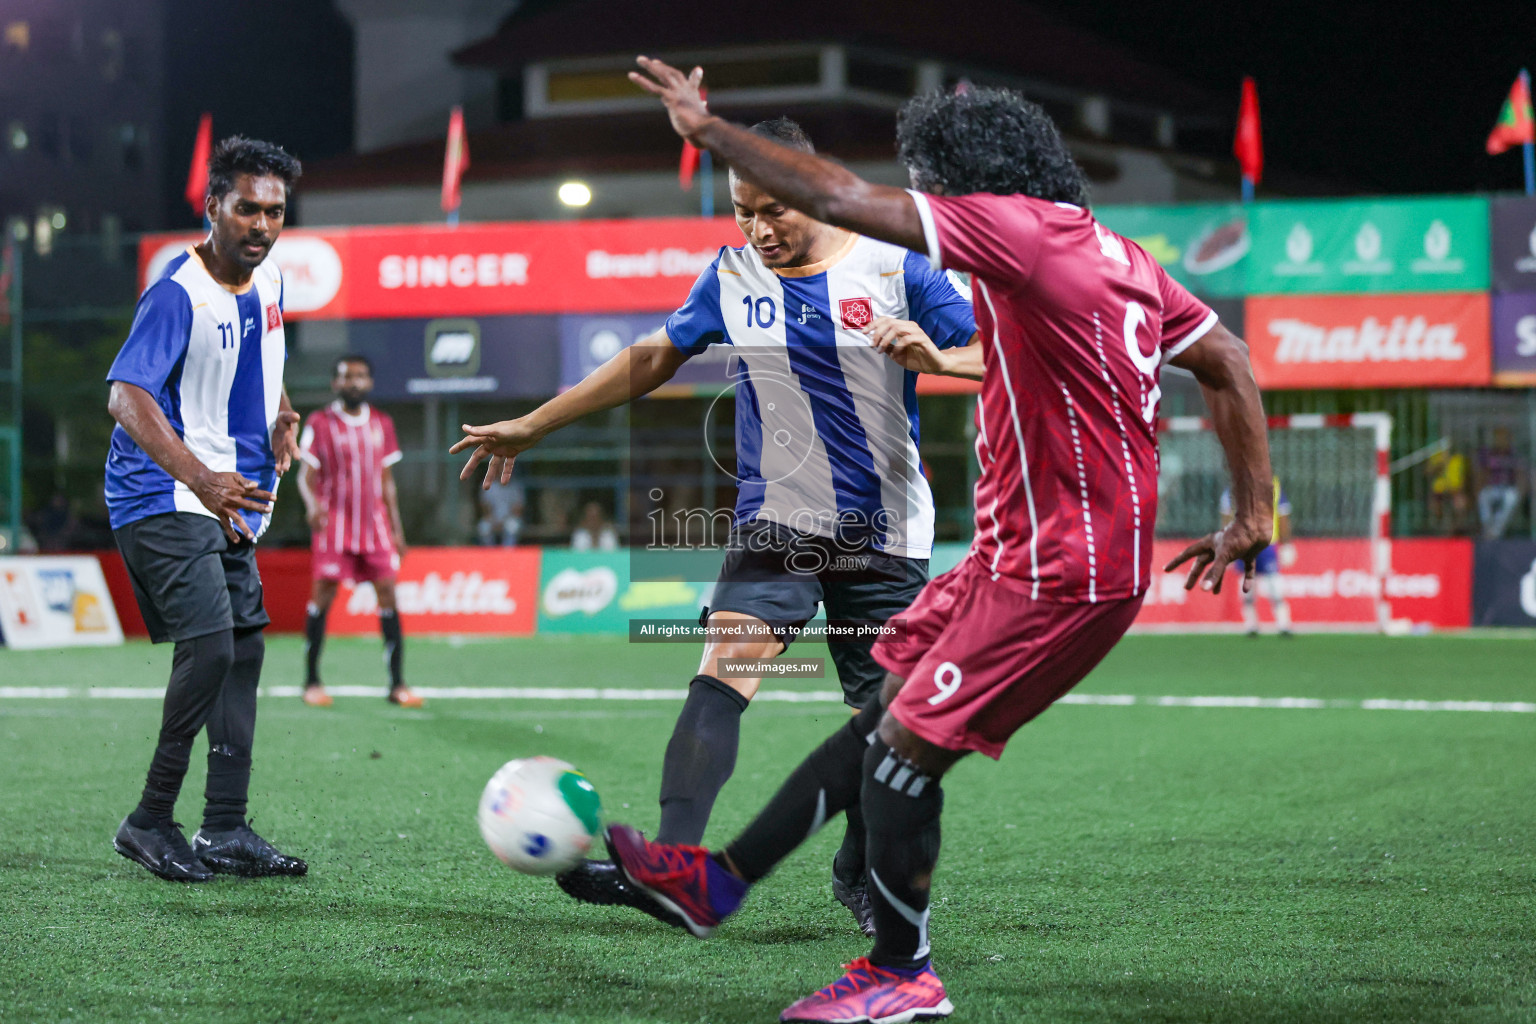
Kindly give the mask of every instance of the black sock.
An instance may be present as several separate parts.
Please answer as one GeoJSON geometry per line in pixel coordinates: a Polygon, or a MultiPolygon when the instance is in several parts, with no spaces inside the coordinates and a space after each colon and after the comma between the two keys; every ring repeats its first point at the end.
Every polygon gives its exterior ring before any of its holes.
{"type": "Polygon", "coordinates": [[[866,819],[869,893],[877,934],[870,960],[880,966],[909,969],[922,966],[929,959],[928,916],[931,879],[940,848],[940,821],[943,799],[938,779],[923,774],[877,738],[865,755],[861,798],[866,819]]]}
{"type": "Polygon", "coordinates": [[[310,686],[320,685],[319,664],[325,636],[327,612],[320,609],[313,603],[308,603],[306,610],[306,617],[304,630],[305,642],[305,664],[306,668],[305,685],[310,686]]]}
{"type": "Polygon", "coordinates": [[[846,820],[843,841],[834,857],[833,868],[834,876],[848,885],[857,885],[866,881],[866,826],[863,816],[861,803],[856,797],[845,810],[846,820]]]}
{"type": "Polygon", "coordinates": [[[749,884],[757,882],[832,816],[852,806],[858,799],[861,781],[860,766],[883,710],[877,699],[828,738],[795,769],[767,805],[724,851],[730,863],[749,884]]]}
{"type": "Polygon", "coordinates": [[[164,699],[158,744],[150,766],[138,810],[129,818],[136,827],[149,827],[149,822],[163,823],[171,820],[175,803],[187,770],[193,740],[202,728],[220,692],[233,660],[233,634],[231,630],[224,631],[177,642],[174,649],[171,674],[164,699]]]}
{"type": "Polygon", "coordinates": [[[699,845],[716,798],[734,770],[738,749],[741,716],[750,701],[716,677],[700,674],[691,681],[686,700],[665,753],[660,797],[661,813],[656,841],[672,844],[699,845]]]}
{"type": "Polygon", "coordinates": [[[212,831],[224,831],[241,827],[246,820],[256,713],[256,696],[264,655],[264,636],[257,630],[236,635],[233,647],[234,657],[222,691],[208,718],[209,751],[203,827],[212,831]]]}
{"type": "Polygon", "coordinates": [[[397,612],[391,608],[378,612],[380,630],[384,640],[384,659],[389,671],[391,691],[403,687],[403,651],[402,632],[397,612]]]}

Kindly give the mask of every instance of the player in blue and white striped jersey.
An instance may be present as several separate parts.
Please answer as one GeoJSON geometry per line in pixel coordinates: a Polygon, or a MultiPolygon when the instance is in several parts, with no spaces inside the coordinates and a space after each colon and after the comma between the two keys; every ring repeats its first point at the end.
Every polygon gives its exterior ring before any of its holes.
{"type": "Polygon", "coordinates": [[[285,358],[281,274],[267,257],[283,226],[292,183],[300,175],[300,162],[275,145],[236,137],[220,142],[210,158],[205,213],[211,226],[208,238],[174,259],[141,296],[129,334],[106,377],[112,384],[109,410],[117,421],[106,466],[105,496],[113,529],[153,642],[175,642],[160,732],[139,805],[122,821],[113,848],[162,878],[200,882],[222,872],[248,876],[305,874],[304,861],[282,854],[250,829],[246,819],[258,682],[265,648],[261,630],[268,624],[253,547],[268,523],[277,480],[295,454],[297,422],[281,382],[285,358]],[[172,817],[195,737],[206,725],[209,743],[206,801],[201,827],[190,847],[172,817]]]}
{"type": "MultiPolygon", "coordinates": [[[[686,360],[719,343],[733,346],[738,501],[724,566],[702,619],[708,627],[705,651],[665,755],[658,836],[665,842],[698,844],[716,796],[735,766],[741,714],[758,689],[760,677],[723,672],[724,659],[765,659],[781,654],[822,604],[831,623],[883,623],[909,606],[927,578],[934,526],[933,501],[919,461],[916,373],[903,367],[899,344],[883,355],[893,334],[929,354],[969,345],[976,331],[969,295],[917,253],[819,223],[732,176],[732,204],[748,245],[723,249],[661,331],[620,353],[574,388],[520,419],[470,428],[452,451],[474,449],[463,475],[489,457],[486,480],[507,479],[514,456],[578,417],[631,400],[665,383],[686,360]]],[[[885,672],[870,658],[871,639],[829,644],[849,706],[858,708],[876,695],[885,672]]],[[[863,887],[863,831],[855,812],[834,868],[834,889],[864,926],[869,921],[863,887]]],[[[558,880],[569,894],[591,902],[654,906],[634,898],[611,863],[589,862],[558,880]]],[[[757,133],[809,152],[814,148],[798,125],[781,118],[755,127],[757,133]]],[[[972,368],[956,375],[980,377],[979,357],[972,368]]]]}

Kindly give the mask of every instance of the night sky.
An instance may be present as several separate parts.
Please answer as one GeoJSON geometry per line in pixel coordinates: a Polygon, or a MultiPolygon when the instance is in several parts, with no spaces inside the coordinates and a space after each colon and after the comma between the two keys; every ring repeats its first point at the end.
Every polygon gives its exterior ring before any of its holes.
{"type": "MultiPolygon", "coordinates": [[[[1234,118],[1241,75],[1252,74],[1258,81],[1268,165],[1332,183],[1351,192],[1443,192],[1519,189],[1523,176],[1518,152],[1488,158],[1482,145],[1521,64],[1536,64],[1536,3],[1399,3],[1298,0],[1288,3],[1214,3],[1197,0],[1037,0],[1035,6],[1108,39],[1221,97],[1230,96],[1234,118]]],[[[351,28],[327,0],[169,0],[166,195],[179,197],[198,113],[213,111],[216,136],[241,132],[279,140],[303,159],[316,159],[345,152],[351,145],[351,28]]],[[[183,226],[184,203],[167,198],[173,226],[183,226]]]]}

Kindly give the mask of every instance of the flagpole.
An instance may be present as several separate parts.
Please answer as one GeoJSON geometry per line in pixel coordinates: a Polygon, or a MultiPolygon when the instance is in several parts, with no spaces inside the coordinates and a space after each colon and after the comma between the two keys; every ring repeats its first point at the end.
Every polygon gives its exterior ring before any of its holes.
{"type": "Polygon", "coordinates": [[[714,202],[712,172],[712,157],[709,149],[700,149],[700,158],[701,216],[711,219],[714,215],[714,202]]]}
{"type": "MultiPolygon", "coordinates": [[[[1536,195],[1536,145],[1528,138],[1523,144],[1523,148],[1525,180],[1525,190],[1527,196],[1536,195]]],[[[1523,67],[1520,74],[1527,98],[1531,95],[1529,71],[1523,67]]]]}
{"type": "Polygon", "coordinates": [[[1252,202],[1254,198],[1254,184],[1251,178],[1245,175],[1241,179],[1241,201],[1246,204],[1252,202]]]}

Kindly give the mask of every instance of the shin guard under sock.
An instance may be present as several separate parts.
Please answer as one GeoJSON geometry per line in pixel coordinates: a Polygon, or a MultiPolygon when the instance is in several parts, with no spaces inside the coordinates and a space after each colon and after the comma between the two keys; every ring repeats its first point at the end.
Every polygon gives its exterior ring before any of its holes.
{"type": "Polygon", "coordinates": [[[739,742],[740,718],[750,701],[716,677],[700,674],[691,681],[688,695],[665,753],[660,794],[661,816],[657,836],[659,842],[682,845],[699,845],[716,798],[735,768],[739,742]]]}
{"type": "Polygon", "coordinates": [[[749,882],[755,882],[768,874],[773,867],[819,828],[829,818],[858,802],[861,779],[860,767],[884,708],[875,700],[814,750],[793,772],[762,811],[723,851],[730,864],[749,882]]]}
{"type": "Polygon", "coordinates": [[[384,658],[389,674],[391,690],[399,689],[403,684],[403,643],[401,627],[397,613],[393,608],[379,611],[379,623],[384,642],[384,658]]]}
{"type": "Polygon", "coordinates": [[[304,631],[305,641],[305,686],[320,685],[319,664],[325,638],[327,612],[310,602],[306,608],[306,615],[304,631]]]}
{"type": "Polygon", "coordinates": [[[907,969],[921,967],[929,958],[928,922],[931,878],[939,855],[942,794],[938,779],[925,775],[877,739],[865,756],[861,797],[866,820],[869,893],[876,929],[876,943],[869,959],[880,966],[907,969]]]}

